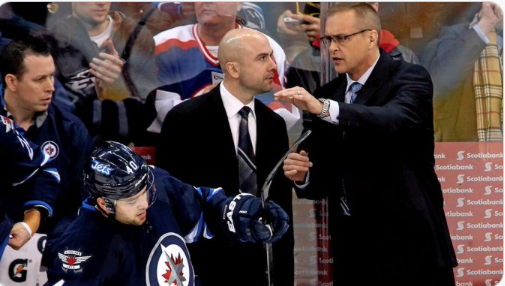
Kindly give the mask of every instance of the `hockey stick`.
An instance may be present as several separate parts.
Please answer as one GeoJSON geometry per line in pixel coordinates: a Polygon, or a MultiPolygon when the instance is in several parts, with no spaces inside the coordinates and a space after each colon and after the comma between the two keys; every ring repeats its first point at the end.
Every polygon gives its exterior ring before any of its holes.
{"type": "MultiPolygon", "coordinates": [[[[263,209],[266,210],[270,209],[269,202],[269,193],[270,189],[274,176],[289,154],[295,151],[296,148],[311,134],[312,130],[308,130],[301,135],[301,136],[292,146],[279,161],[270,173],[265,181],[261,190],[261,194],[263,209]]],[[[273,285],[273,279],[272,281],[274,270],[273,260],[272,245],[269,243],[264,243],[267,258],[267,262],[266,273],[268,281],[268,285],[271,286],[273,285]]],[[[264,216],[263,220],[270,228],[273,232],[269,216],[264,216]]]]}

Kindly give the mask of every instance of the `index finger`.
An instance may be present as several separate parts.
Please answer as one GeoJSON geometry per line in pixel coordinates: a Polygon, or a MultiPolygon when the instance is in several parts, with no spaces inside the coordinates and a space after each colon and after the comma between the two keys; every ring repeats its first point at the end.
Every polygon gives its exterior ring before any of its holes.
{"type": "Polygon", "coordinates": [[[309,160],[308,156],[293,152],[294,153],[290,153],[287,157],[287,159],[295,160],[300,161],[308,162],[309,160]]]}

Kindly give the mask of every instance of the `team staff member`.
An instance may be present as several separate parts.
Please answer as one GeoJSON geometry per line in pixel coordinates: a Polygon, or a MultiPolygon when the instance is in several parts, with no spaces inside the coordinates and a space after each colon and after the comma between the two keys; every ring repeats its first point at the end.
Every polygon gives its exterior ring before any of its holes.
{"type": "Polygon", "coordinates": [[[288,227],[288,215],[274,203],[269,210],[263,210],[261,200],[249,194],[241,194],[231,198],[226,197],[221,189],[198,188],[184,184],[172,177],[165,171],[147,165],[143,159],[125,146],[116,142],[108,141],[92,153],[85,166],[85,180],[90,196],[83,204],[79,218],[70,226],[55,246],[54,263],[48,272],[49,285],[119,285],[123,286],[156,285],[195,285],[195,276],[186,244],[194,242],[205,234],[225,235],[232,239],[239,240],[244,243],[267,242],[275,242],[284,234],[288,227]],[[262,223],[260,219],[262,215],[271,215],[273,231],[262,223]]]}
{"type": "Polygon", "coordinates": [[[324,41],[332,57],[338,77],[317,90],[314,97],[301,88],[297,87],[274,94],[278,100],[290,102],[318,117],[314,119],[311,153],[292,153],[284,163],[285,176],[298,184],[298,196],[313,198],[329,197],[331,245],[334,255],[334,276],[337,285],[363,285],[382,284],[393,285],[444,286],[455,285],[452,268],[457,264],[450,238],[444,213],[442,191],[434,170],[433,88],[429,73],[421,66],[394,60],[378,47],[378,32],[381,28],[379,17],[373,8],[364,2],[353,6],[332,8],[328,13],[324,41]],[[363,261],[375,261],[372,266],[363,261]],[[306,177],[310,167],[310,178],[306,177]]]}
{"type": "MultiPolygon", "coordinates": [[[[52,160],[61,177],[61,183],[59,187],[53,216],[39,231],[48,234],[47,246],[53,241],[51,240],[61,234],[68,225],[77,215],[77,211],[82,201],[86,196],[82,182],[82,168],[86,157],[91,151],[92,141],[85,127],[79,119],[51,104],[54,90],[54,80],[55,66],[47,45],[43,40],[36,38],[28,38],[21,41],[15,41],[7,45],[0,56],[0,64],[3,76],[4,95],[1,99],[2,106],[0,114],[13,119],[16,128],[24,137],[38,145],[52,160]]],[[[19,220],[19,209],[26,199],[21,192],[9,192],[5,199],[10,203],[4,207],[6,212],[13,220],[19,220]]]]}
{"type": "Polygon", "coordinates": [[[52,207],[56,193],[56,189],[59,183],[59,176],[56,170],[50,164],[49,157],[34,145],[26,140],[14,129],[14,125],[10,119],[0,116],[0,157],[3,161],[0,168],[0,261],[6,244],[17,250],[22,247],[38,229],[42,218],[48,217],[52,215],[52,207]],[[29,187],[29,201],[25,202],[22,209],[18,212],[24,211],[24,221],[13,225],[11,220],[5,216],[3,208],[6,203],[3,199],[4,195],[10,192],[15,192],[24,191],[23,186],[29,187]],[[10,238],[7,237],[10,231],[10,238]]]}
{"type": "MultiPolygon", "coordinates": [[[[195,2],[196,24],[176,27],[163,32],[154,37],[156,44],[156,59],[158,88],[156,92],[151,94],[146,101],[146,118],[149,122],[148,131],[152,133],[152,140],[156,141],[167,113],[182,100],[198,97],[208,92],[221,82],[224,76],[224,72],[218,56],[219,50],[219,45],[225,34],[232,30],[245,28],[236,23],[237,12],[243,5],[239,2],[195,2]]],[[[273,49],[273,57],[276,63],[276,68],[274,72],[272,89],[277,90],[282,89],[284,82],[286,56],[280,45],[271,38],[267,36],[269,46],[273,49]]],[[[289,109],[273,101],[273,93],[269,92],[258,98],[285,119],[288,131],[300,117],[298,111],[292,104],[289,109]]]]}
{"type": "MultiPolygon", "coordinates": [[[[272,90],[274,73],[277,67],[269,41],[263,34],[249,29],[233,29],[224,36],[219,46],[219,59],[224,75],[224,81],[207,94],[182,103],[169,112],[164,121],[157,150],[156,165],[167,170],[176,177],[190,184],[222,188],[229,197],[246,191],[261,197],[261,188],[270,172],[288,149],[289,145],[285,122],[282,118],[258,100],[255,96],[272,90]],[[209,168],[206,164],[197,164],[193,162],[213,162],[213,168],[209,168]]],[[[240,281],[241,286],[260,286],[267,285],[265,273],[267,258],[261,245],[245,245],[233,243],[228,240],[211,240],[190,248],[196,271],[204,285],[234,286],[240,281]],[[214,264],[221,266],[229,278],[223,281],[215,275],[216,270],[208,265],[214,264]]],[[[291,229],[280,241],[273,245],[274,273],[274,285],[294,286],[294,236],[291,229]]],[[[277,203],[291,216],[292,212],[292,187],[289,181],[279,172],[271,188],[271,199],[277,203]]]]}

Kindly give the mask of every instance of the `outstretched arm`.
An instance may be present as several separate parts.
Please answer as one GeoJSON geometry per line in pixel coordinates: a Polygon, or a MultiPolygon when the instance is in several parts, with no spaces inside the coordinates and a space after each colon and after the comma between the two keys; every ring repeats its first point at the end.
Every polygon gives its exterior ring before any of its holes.
{"type": "Polygon", "coordinates": [[[240,194],[234,197],[227,197],[221,188],[213,189],[204,187],[198,188],[182,183],[173,177],[167,176],[165,181],[167,185],[163,188],[172,202],[174,214],[185,236],[186,242],[191,243],[201,237],[210,238],[214,235],[223,235],[242,242],[269,242],[273,243],[281,238],[288,228],[289,216],[276,204],[271,201],[269,209],[264,209],[261,199],[250,194],[240,194]],[[267,217],[271,224],[267,224],[263,221],[262,217],[267,217]]]}

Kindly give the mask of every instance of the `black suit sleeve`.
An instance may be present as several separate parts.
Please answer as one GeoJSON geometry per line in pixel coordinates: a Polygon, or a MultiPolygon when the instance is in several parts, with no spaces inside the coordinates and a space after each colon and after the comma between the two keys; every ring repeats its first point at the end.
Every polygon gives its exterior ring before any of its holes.
{"type": "Polygon", "coordinates": [[[163,122],[158,142],[157,141],[155,164],[156,166],[169,172],[173,176],[185,182],[180,170],[189,170],[188,162],[184,158],[185,153],[184,148],[185,150],[184,142],[190,138],[188,129],[185,123],[187,119],[183,119],[178,110],[172,109],[166,116],[163,122]]]}
{"type": "Polygon", "coordinates": [[[378,132],[399,132],[420,127],[425,127],[427,121],[433,121],[432,111],[433,87],[430,76],[424,68],[418,65],[409,65],[409,67],[399,73],[401,75],[394,80],[395,87],[390,94],[383,98],[383,103],[377,102],[374,106],[370,106],[359,104],[353,104],[339,103],[340,112],[339,119],[339,125],[345,128],[368,128],[378,132]]]}

